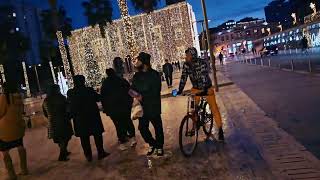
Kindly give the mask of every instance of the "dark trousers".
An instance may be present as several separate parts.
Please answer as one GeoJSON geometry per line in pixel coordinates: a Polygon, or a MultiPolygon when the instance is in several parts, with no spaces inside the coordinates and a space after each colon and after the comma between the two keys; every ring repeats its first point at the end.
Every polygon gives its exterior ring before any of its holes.
{"type": "Polygon", "coordinates": [[[122,143],[124,143],[128,141],[128,137],[129,138],[135,137],[135,128],[130,116],[130,114],[126,114],[126,113],[124,114],[111,116],[111,120],[112,119],[115,126],[119,142],[122,143]]]}
{"type": "Polygon", "coordinates": [[[69,138],[64,140],[63,140],[58,143],[60,150],[60,156],[66,156],[68,152],[67,147],[70,139],[69,138]]]}
{"type": "Polygon", "coordinates": [[[142,136],[146,143],[147,143],[151,146],[157,148],[163,148],[164,140],[163,126],[162,123],[161,115],[156,115],[152,117],[143,117],[139,119],[139,129],[142,136]],[[149,129],[149,125],[150,121],[154,127],[155,131],[156,138],[154,139],[149,129]]]}
{"type": "Polygon", "coordinates": [[[168,86],[172,86],[172,80],[173,82],[172,78],[173,80],[172,75],[172,74],[167,74],[165,75],[166,81],[168,86]]]}
{"type": "MultiPolygon", "coordinates": [[[[84,137],[80,137],[81,143],[82,149],[83,147],[84,155],[88,158],[92,158],[92,153],[90,141],[90,136],[86,136],[84,137]]],[[[103,146],[103,138],[102,134],[98,135],[94,135],[95,144],[98,152],[98,156],[100,154],[103,154],[105,152],[103,146]]]]}

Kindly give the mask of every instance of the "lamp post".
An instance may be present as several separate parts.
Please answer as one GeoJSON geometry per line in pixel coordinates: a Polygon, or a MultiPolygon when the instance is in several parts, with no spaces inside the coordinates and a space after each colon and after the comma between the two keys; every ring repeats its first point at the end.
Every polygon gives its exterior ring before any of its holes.
{"type": "Polygon", "coordinates": [[[297,18],[296,13],[292,13],[291,16],[293,19],[293,25],[296,25],[297,23],[297,18]]]}
{"type": "Polygon", "coordinates": [[[41,67],[41,64],[36,65],[30,66],[28,67],[30,68],[34,68],[35,73],[36,77],[37,83],[39,94],[41,94],[41,92],[42,92],[40,83],[39,78],[37,67],[41,67]]]}
{"type": "Polygon", "coordinates": [[[280,23],[280,21],[278,27],[280,30],[281,33],[283,31],[283,27],[280,23]]]}
{"type": "Polygon", "coordinates": [[[26,93],[27,97],[31,97],[30,87],[27,73],[26,64],[23,60],[22,63],[22,64],[24,76],[26,89],[26,93]]]}
{"type": "MultiPolygon", "coordinates": [[[[215,89],[218,93],[219,89],[218,84],[216,73],[215,57],[213,51],[211,47],[210,34],[208,33],[206,33],[207,39],[208,48],[210,53],[210,57],[212,61],[213,77],[214,79],[215,89]]],[[[206,31],[206,32],[210,32],[209,31],[208,19],[207,14],[205,0],[201,0],[202,7],[204,18],[205,25],[206,31]]]]}
{"type": "Polygon", "coordinates": [[[310,7],[313,11],[312,15],[315,15],[317,13],[316,4],[312,2],[310,3],[310,7]]]}

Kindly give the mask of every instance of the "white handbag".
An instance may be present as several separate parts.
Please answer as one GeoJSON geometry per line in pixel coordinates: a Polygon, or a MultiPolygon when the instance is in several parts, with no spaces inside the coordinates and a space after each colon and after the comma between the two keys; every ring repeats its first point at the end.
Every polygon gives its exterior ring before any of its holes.
{"type": "Polygon", "coordinates": [[[131,117],[132,120],[136,120],[142,117],[143,117],[143,108],[140,103],[137,99],[134,99],[132,106],[131,117]]]}

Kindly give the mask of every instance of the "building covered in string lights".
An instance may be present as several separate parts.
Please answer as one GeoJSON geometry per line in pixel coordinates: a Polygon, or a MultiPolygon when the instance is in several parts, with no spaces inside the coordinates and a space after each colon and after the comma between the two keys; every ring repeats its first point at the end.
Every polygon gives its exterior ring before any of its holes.
{"type": "MultiPolygon", "coordinates": [[[[169,59],[169,61],[184,61],[184,52],[186,48],[194,46],[199,50],[198,32],[197,31],[195,16],[191,5],[185,2],[181,2],[155,11],[149,14],[142,14],[131,17],[133,34],[138,52],[143,51],[150,53],[152,56],[152,64],[153,68],[157,69],[161,68],[165,59],[169,59]]],[[[104,75],[105,69],[114,65],[112,63],[115,57],[120,57],[124,60],[130,54],[130,50],[127,46],[127,40],[123,20],[119,19],[105,26],[106,38],[102,37],[98,26],[94,27],[87,27],[72,31],[72,36],[68,38],[68,43],[72,62],[75,74],[81,74],[88,78],[91,77],[90,73],[95,73],[100,72],[100,74],[104,75]],[[87,52],[90,52],[93,57],[90,61],[94,61],[93,63],[98,65],[94,71],[88,71],[88,58],[87,52]],[[87,49],[89,48],[93,51],[87,49]]],[[[103,77],[99,77],[93,82],[88,83],[98,85],[103,77]]],[[[65,64],[68,61],[64,60],[65,64]]],[[[66,78],[71,79],[71,77],[66,78]]]]}

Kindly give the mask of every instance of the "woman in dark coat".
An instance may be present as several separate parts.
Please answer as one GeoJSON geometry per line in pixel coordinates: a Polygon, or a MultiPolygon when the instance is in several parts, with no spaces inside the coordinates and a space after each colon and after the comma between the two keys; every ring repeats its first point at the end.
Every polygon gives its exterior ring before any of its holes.
{"type": "Polygon", "coordinates": [[[103,138],[102,133],[104,132],[104,128],[102,122],[98,106],[97,104],[100,100],[100,96],[95,92],[93,88],[87,87],[85,85],[85,77],[81,75],[74,76],[74,88],[68,91],[68,100],[70,104],[71,112],[74,124],[75,136],[80,137],[82,147],[86,158],[89,162],[92,161],[92,154],[90,142],[90,136],[93,134],[98,153],[98,160],[102,159],[109,155],[109,153],[106,153],[103,147],[103,138]]]}
{"type": "Polygon", "coordinates": [[[73,134],[72,126],[70,117],[67,110],[68,109],[67,98],[62,95],[60,91],[60,87],[57,85],[52,85],[49,90],[47,97],[44,101],[42,106],[43,108],[44,115],[48,118],[49,122],[48,131],[48,137],[49,139],[53,139],[54,143],[56,143],[59,145],[60,149],[59,161],[67,161],[69,160],[67,156],[70,154],[67,150],[68,143],[71,138],[73,134]]]}

